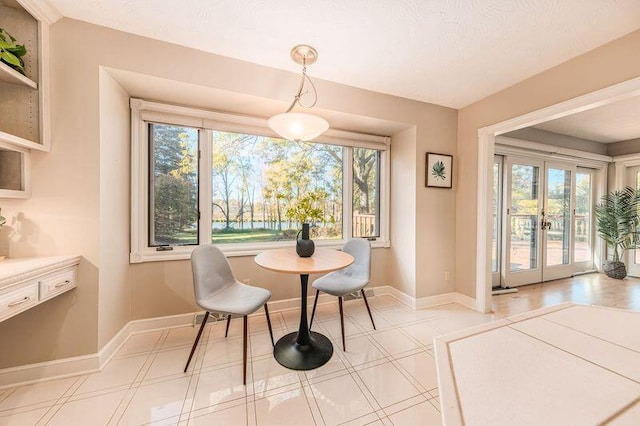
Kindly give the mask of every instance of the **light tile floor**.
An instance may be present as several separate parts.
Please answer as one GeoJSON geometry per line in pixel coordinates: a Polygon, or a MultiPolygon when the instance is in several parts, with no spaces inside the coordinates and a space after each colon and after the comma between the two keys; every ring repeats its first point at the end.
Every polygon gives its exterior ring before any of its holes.
{"type": "MultiPolygon", "coordinates": [[[[99,373],[41,383],[0,392],[0,425],[142,425],[241,425],[252,426],[275,425],[440,425],[440,406],[432,340],[434,336],[490,321],[498,317],[478,313],[456,304],[415,311],[389,296],[379,296],[369,300],[378,330],[374,332],[362,300],[345,302],[347,352],[341,350],[339,315],[336,302],[319,306],[313,328],[331,338],[335,352],[329,363],[316,370],[301,372],[285,369],[273,359],[271,345],[263,314],[250,317],[250,336],[247,386],[242,386],[242,321],[233,319],[228,338],[224,338],[224,321],[208,325],[187,374],[181,372],[198,328],[181,327],[132,335],[105,368],[99,373]]],[[[299,311],[272,312],[275,339],[298,329],[299,311]]]]}

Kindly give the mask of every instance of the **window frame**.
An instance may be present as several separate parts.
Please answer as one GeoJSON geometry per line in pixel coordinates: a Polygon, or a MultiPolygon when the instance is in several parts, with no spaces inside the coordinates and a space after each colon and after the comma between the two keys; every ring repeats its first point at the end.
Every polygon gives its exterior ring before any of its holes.
{"type": "MultiPolygon", "coordinates": [[[[267,120],[263,118],[223,113],[132,98],[130,102],[131,110],[131,240],[130,263],[189,259],[192,252],[197,246],[211,244],[211,226],[202,226],[211,222],[211,179],[201,178],[211,175],[211,161],[201,161],[212,156],[211,130],[244,133],[270,137],[280,137],[267,128],[267,120]],[[199,162],[199,183],[198,204],[199,208],[198,233],[199,245],[173,246],[164,250],[148,246],[149,224],[149,122],[198,128],[199,162]]],[[[353,207],[353,147],[380,150],[379,192],[380,204],[379,210],[380,236],[371,240],[372,247],[390,247],[389,229],[390,137],[365,134],[329,129],[317,143],[343,146],[343,208],[342,239],[330,240],[316,240],[316,246],[340,249],[352,235],[353,207]]],[[[228,243],[216,245],[228,256],[252,256],[269,249],[295,246],[295,241],[253,243],[228,243]]]]}

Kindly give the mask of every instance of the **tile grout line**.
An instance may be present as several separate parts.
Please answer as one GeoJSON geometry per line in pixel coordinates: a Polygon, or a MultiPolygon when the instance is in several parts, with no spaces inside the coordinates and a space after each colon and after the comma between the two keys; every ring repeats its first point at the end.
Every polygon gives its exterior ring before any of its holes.
{"type": "Polygon", "coordinates": [[[170,331],[166,330],[163,332],[155,343],[148,355],[145,361],[138,371],[136,375],[123,396],[120,402],[110,417],[108,424],[111,424],[114,420],[118,425],[128,409],[144,377],[158,354],[153,352],[161,340],[164,342],[163,336],[167,336],[170,331]],[[140,381],[135,380],[142,374],[142,376],[140,381]],[[120,410],[121,412],[116,420],[115,417],[119,412],[120,410]],[[148,363],[148,368],[144,368],[148,363]]]}
{"type": "Polygon", "coordinates": [[[607,340],[603,338],[575,328],[561,323],[548,318],[544,318],[544,315],[536,317],[532,317],[531,319],[538,318],[544,321],[550,322],[557,325],[574,331],[580,334],[591,337],[595,339],[612,345],[621,348],[631,351],[640,355],[640,351],[623,345],[612,341],[607,340]]]}
{"type": "Polygon", "coordinates": [[[508,326],[513,330],[525,336],[529,337],[546,345],[553,348],[570,355],[596,367],[600,368],[613,374],[637,384],[640,384],[640,380],[633,379],[602,365],[578,355],[573,353],[566,349],[561,348],[555,345],[545,341],[535,336],[530,335],[520,330],[508,326]]]}

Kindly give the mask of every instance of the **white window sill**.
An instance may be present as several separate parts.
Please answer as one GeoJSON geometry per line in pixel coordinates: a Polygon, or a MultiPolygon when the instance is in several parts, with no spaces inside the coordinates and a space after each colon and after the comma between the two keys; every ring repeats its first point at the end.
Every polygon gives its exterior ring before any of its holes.
{"type": "MultiPolygon", "coordinates": [[[[172,251],[157,251],[153,249],[149,249],[140,253],[130,253],[130,263],[139,263],[159,261],[184,260],[189,259],[193,250],[198,246],[174,246],[172,251]]],[[[295,241],[285,241],[287,242],[269,243],[241,244],[221,244],[217,245],[223,252],[228,257],[254,256],[266,250],[295,246],[295,241]]],[[[317,247],[336,249],[341,249],[346,241],[344,240],[319,240],[314,242],[317,247]]],[[[372,248],[389,248],[391,243],[387,240],[376,240],[371,242],[372,248]]]]}

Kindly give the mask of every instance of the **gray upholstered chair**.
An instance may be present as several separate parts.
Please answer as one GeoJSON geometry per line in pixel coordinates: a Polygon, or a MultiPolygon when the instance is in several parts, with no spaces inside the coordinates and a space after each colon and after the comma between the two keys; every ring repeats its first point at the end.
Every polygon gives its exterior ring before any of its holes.
{"type": "Polygon", "coordinates": [[[270,318],[266,301],[270,299],[271,293],[265,289],[244,284],[236,280],[225,256],[218,248],[212,245],[199,246],[192,252],[191,261],[196,302],[206,312],[184,370],[186,372],[207,321],[210,312],[217,312],[227,315],[226,338],[229,328],[230,319],[232,315],[243,316],[244,320],[243,339],[243,383],[246,384],[247,344],[247,337],[248,315],[254,312],[264,305],[265,312],[272,343],[274,343],[270,318]]]}
{"type": "Polygon", "coordinates": [[[347,268],[330,273],[314,281],[312,285],[316,290],[316,292],[310,324],[310,329],[312,324],[320,291],[338,297],[342,336],[343,350],[346,350],[344,329],[343,296],[360,291],[362,295],[374,329],[376,329],[374,321],[365,294],[364,287],[369,283],[370,275],[370,270],[371,248],[369,241],[360,238],[350,240],[343,246],[343,251],[350,254],[354,257],[354,262],[347,268]]]}

